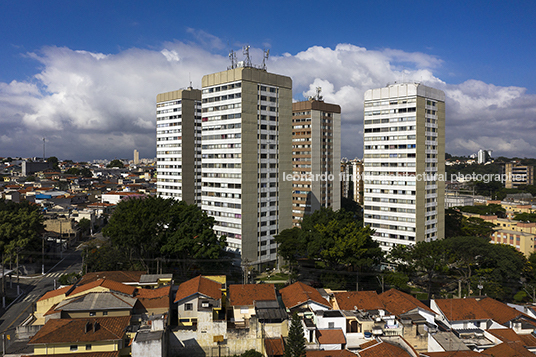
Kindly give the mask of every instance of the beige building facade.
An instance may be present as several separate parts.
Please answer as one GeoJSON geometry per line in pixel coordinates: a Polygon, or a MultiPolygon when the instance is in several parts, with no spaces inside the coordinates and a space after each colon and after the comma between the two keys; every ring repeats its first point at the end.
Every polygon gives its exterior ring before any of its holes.
{"type": "Polygon", "coordinates": [[[379,242],[383,250],[389,250],[397,244],[411,245],[421,241],[429,241],[444,238],[445,150],[445,95],[442,91],[416,83],[400,83],[381,88],[369,90],[364,95],[364,223],[375,230],[373,238],[379,242]]]}
{"type": "Polygon", "coordinates": [[[292,202],[292,217],[293,225],[298,226],[304,216],[324,207],[336,210],[340,209],[341,203],[341,196],[339,167],[341,152],[341,109],[339,105],[325,103],[321,100],[313,99],[306,101],[292,103],[292,183],[293,187],[292,202]]]}
{"type": "Polygon", "coordinates": [[[274,263],[277,258],[275,236],[281,231],[291,227],[292,182],[284,179],[283,173],[291,173],[292,115],[292,80],[288,77],[270,73],[264,70],[251,67],[237,67],[225,71],[204,76],[202,82],[202,191],[201,208],[215,219],[214,229],[218,235],[227,237],[228,248],[241,253],[242,261],[248,264],[274,263]]]}
{"type": "Polygon", "coordinates": [[[157,109],[156,113],[157,129],[157,194],[162,197],[182,200],[189,204],[199,204],[201,195],[201,91],[192,88],[157,94],[157,109]]]}
{"type": "Polygon", "coordinates": [[[532,166],[520,165],[514,162],[505,163],[504,170],[505,179],[504,184],[505,188],[510,189],[514,189],[520,186],[525,185],[534,185],[534,167],[532,166]]]}

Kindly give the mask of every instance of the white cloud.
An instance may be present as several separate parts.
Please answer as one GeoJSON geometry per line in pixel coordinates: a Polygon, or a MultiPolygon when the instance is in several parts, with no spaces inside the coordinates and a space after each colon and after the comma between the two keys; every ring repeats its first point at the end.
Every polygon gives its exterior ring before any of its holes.
{"type": "MultiPolygon", "coordinates": [[[[202,75],[226,69],[229,64],[227,56],[213,53],[213,49],[221,48],[221,39],[201,31],[189,30],[198,37],[199,44],[189,44],[177,41],[164,43],[160,49],[130,49],[114,54],[95,53],[61,47],[47,47],[26,55],[38,61],[39,69],[31,80],[0,83],[0,152],[4,156],[39,156],[42,152],[42,137],[47,137],[47,154],[77,160],[86,160],[97,158],[132,157],[132,151],[137,148],[143,157],[155,157],[155,100],[157,94],[186,87],[192,82],[194,87],[200,88],[202,75]]],[[[499,86],[470,79],[458,85],[448,84],[435,76],[432,70],[443,64],[440,58],[422,53],[411,53],[395,49],[371,50],[350,44],[340,44],[333,48],[315,46],[295,54],[287,53],[269,58],[268,71],[292,77],[294,100],[303,100],[316,92],[316,87],[322,87],[322,94],[327,102],[340,104],[342,111],[342,155],[350,158],[362,156],[363,94],[367,89],[384,86],[389,83],[414,80],[444,90],[447,96],[447,152],[454,154],[468,154],[481,148],[494,150],[496,155],[515,156],[534,156],[536,148],[533,137],[536,130],[536,96],[527,94],[524,88],[499,86]]],[[[250,52],[254,63],[261,64],[263,50],[252,48],[250,52]]]]}

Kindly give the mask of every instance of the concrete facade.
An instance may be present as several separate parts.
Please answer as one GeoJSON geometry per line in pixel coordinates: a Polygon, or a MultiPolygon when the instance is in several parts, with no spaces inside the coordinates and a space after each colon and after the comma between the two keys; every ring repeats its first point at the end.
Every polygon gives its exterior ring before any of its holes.
{"type": "Polygon", "coordinates": [[[291,182],[283,179],[283,172],[291,173],[291,138],[292,82],[289,77],[269,73],[264,70],[248,67],[240,67],[204,76],[202,80],[202,141],[202,197],[201,208],[215,219],[214,229],[216,233],[227,237],[228,248],[240,253],[243,261],[249,264],[273,263],[277,259],[275,237],[280,231],[291,227],[291,182]]]}
{"type": "Polygon", "coordinates": [[[392,84],[384,88],[370,90],[365,93],[364,116],[364,223],[371,226],[375,231],[373,238],[379,242],[383,250],[389,250],[397,244],[411,245],[421,241],[429,241],[444,238],[445,146],[445,95],[442,91],[416,83],[392,84]]]}

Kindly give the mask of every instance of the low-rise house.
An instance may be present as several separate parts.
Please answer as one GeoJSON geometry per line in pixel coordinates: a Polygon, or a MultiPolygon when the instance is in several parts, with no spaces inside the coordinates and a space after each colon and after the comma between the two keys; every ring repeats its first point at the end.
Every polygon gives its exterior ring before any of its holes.
{"type": "Polygon", "coordinates": [[[179,326],[191,326],[193,329],[197,327],[198,318],[200,313],[208,314],[209,323],[215,320],[222,320],[220,315],[225,313],[224,307],[222,301],[222,284],[211,279],[206,278],[202,276],[198,276],[179,285],[174,302],[177,306],[178,316],[178,322],[179,326]]]}
{"type": "Polygon", "coordinates": [[[527,315],[511,307],[492,298],[487,297],[476,301],[488,314],[493,321],[505,327],[513,329],[517,334],[530,334],[536,331],[536,318],[527,315]]]}
{"type": "Polygon", "coordinates": [[[127,327],[130,323],[130,317],[126,316],[120,317],[83,318],[77,319],[55,319],[49,320],[30,340],[28,344],[34,346],[34,355],[63,355],[69,353],[76,353],[79,355],[87,353],[110,352],[115,352],[114,356],[126,356],[130,354],[130,339],[126,333],[127,327]]]}
{"type": "MultiPolygon", "coordinates": [[[[469,330],[474,329],[485,330],[489,328],[494,324],[489,314],[479,305],[477,300],[473,298],[466,299],[436,299],[431,301],[431,308],[437,315],[437,319],[443,323],[449,328],[456,330],[469,330]]],[[[502,328],[499,324],[495,323],[495,328],[502,328]]]]}
{"type": "Polygon", "coordinates": [[[316,345],[317,349],[322,350],[340,350],[345,349],[346,342],[346,338],[344,334],[342,329],[338,328],[332,329],[320,329],[316,330],[315,339],[316,337],[316,345]]]}
{"type": "Polygon", "coordinates": [[[274,284],[243,284],[239,285],[229,285],[229,297],[228,295],[229,305],[232,309],[233,320],[235,327],[249,327],[250,318],[255,315],[255,302],[262,301],[277,301],[275,286],[274,284]]]}
{"type": "Polygon", "coordinates": [[[325,310],[330,310],[332,307],[330,303],[321,295],[319,291],[312,287],[301,282],[296,282],[280,290],[281,297],[288,311],[291,313],[297,309],[300,309],[306,307],[312,311],[325,310]]]}

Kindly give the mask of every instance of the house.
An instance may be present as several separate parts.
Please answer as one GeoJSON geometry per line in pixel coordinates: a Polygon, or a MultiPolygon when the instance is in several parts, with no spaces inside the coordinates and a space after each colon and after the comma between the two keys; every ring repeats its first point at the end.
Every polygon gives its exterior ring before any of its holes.
{"type": "Polygon", "coordinates": [[[478,304],[484,309],[493,321],[506,327],[514,329],[516,333],[523,334],[530,334],[536,330],[536,318],[532,317],[521,312],[516,309],[489,297],[488,297],[478,300],[478,304]]]}
{"type": "Polygon", "coordinates": [[[137,289],[134,296],[137,298],[133,311],[133,318],[142,324],[151,321],[151,317],[156,316],[161,316],[166,326],[170,324],[171,306],[170,302],[171,300],[171,286],[164,286],[156,289],[137,289]]]}
{"type": "MultiPolygon", "coordinates": [[[[493,324],[491,317],[479,304],[477,300],[473,298],[468,298],[466,299],[439,299],[431,300],[431,308],[438,316],[438,320],[445,324],[450,328],[457,330],[478,329],[485,330],[491,327],[493,324]]],[[[495,328],[501,328],[499,324],[495,323],[495,328]]]]}
{"type": "Polygon", "coordinates": [[[435,312],[411,295],[405,293],[395,289],[391,289],[379,295],[380,299],[388,312],[393,315],[399,320],[403,327],[403,337],[414,349],[420,352],[428,351],[428,334],[437,332],[437,326],[435,322],[435,312]]]}
{"type": "Polygon", "coordinates": [[[229,285],[229,294],[228,298],[230,306],[232,310],[233,321],[236,327],[245,327],[249,326],[250,317],[255,316],[255,301],[277,301],[275,286],[274,284],[242,284],[238,285],[229,285]]]}
{"type": "Polygon", "coordinates": [[[130,322],[130,316],[123,316],[119,317],[82,318],[78,319],[51,319],[31,338],[28,344],[34,346],[34,355],[60,355],[68,353],[75,353],[79,354],[93,352],[115,352],[114,356],[126,356],[130,354],[130,339],[126,333],[127,328],[130,322]]]}
{"type": "MultiPolygon", "coordinates": [[[[525,350],[533,354],[536,354],[536,337],[532,334],[519,334],[515,332],[515,330],[509,328],[507,329],[499,329],[489,330],[489,334],[490,333],[495,336],[499,339],[504,343],[513,346],[515,350],[520,351],[521,349],[517,346],[522,346],[524,350],[525,350]]],[[[489,349],[485,352],[491,353],[495,350],[489,349]]],[[[519,355],[523,356],[527,353],[524,351],[519,355]]]]}
{"type": "Polygon", "coordinates": [[[141,276],[147,273],[144,271],[103,271],[99,272],[94,272],[86,273],[82,278],[79,283],[79,285],[82,285],[93,282],[100,279],[107,279],[115,281],[126,285],[130,285],[135,286],[139,283],[141,276]]]}
{"type": "Polygon", "coordinates": [[[321,295],[319,291],[312,287],[301,282],[296,282],[280,290],[282,300],[289,312],[293,312],[294,310],[302,308],[305,306],[312,311],[323,310],[328,310],[332,308],[331,304],[321,295]]]}
{"type": "Polygon", "coordinates": [[[316,330],[315,338],[316,340],[318,350],[344,350],[346,343],[346,338],[344,334],[342,329],[338,328],[332,329],[320,329],[316,330]]]}
{"type": "Polygon", "coordinates": [[[72,298],[87,294],[91,292],[114,292],[118,294],[122,294],[133,298],[136,288],[129,286],[107,279],[101,279],[96,281],[86,284],[80,286],[76,285],[72,285],[45,293],[36,303],[36,308],[34,315],[36,319],[33,325],[43,325],[45,321],[44,315],[55,305],[68,298],[72,298]]]}
{"type": "Polygon", "coordinates": [[[357,355],[361,357],[374,357],[378,356],[401,357],[419,357],[419,354],[414,350],[409,345],[401,336],[395,336],[397,337],[386,339],[381,339],[369,342],[361,346],[361,350],[357,351],[357,355]]]}
{"type": "Polygon", "coordinates": [[[179,326],[189,326],[196,327],[199,313],[208,313],[210,320],[214,320],[221,319],[219,315],[225,313],[224,307],[222,301],[222,284],[214,280],[202,276],[198,276],[179,285],[174,302],[177,306],[178,314],[178,322],[179,326]]]}

